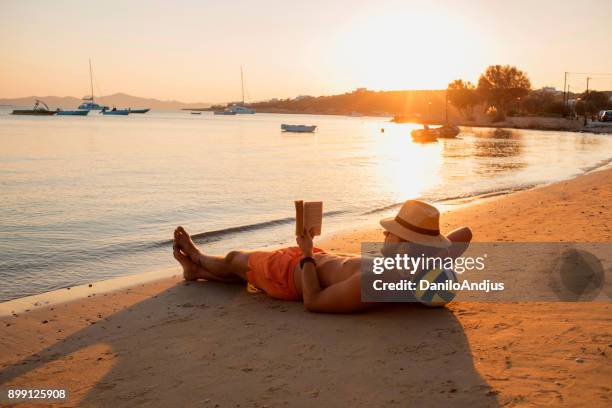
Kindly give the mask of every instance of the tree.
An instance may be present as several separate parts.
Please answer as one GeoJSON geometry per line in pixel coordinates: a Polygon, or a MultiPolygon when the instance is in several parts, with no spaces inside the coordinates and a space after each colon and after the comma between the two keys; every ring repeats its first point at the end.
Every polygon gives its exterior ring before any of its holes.
{"type": "Polygon", "coordinates": [[[520,109],[530,115],[548,115],[561,116],[564,112],[564,105],[561,93],[557,94],[543,90],[533,90],[528,95],[521,99],[520,109]]]}
{"type": "Polygon", "coordinates": [[[603,92],[591,91],[587,94],[583,95],[581,99],[585,102],[585,108],[586,112],[591,113],[597,112],[606,108],[608,104],[608,99],[607,95],[603,92]]]}
{"type": "Polygon", "coordinates": [[[447,90],[449,101],[468,119],[472,119],[473,115],[474,107],[479,104],[480,100],[477,93],[474,85],[469,81],[465,81],[458,79],[448,84],[447,90]]]}
{"type": "Polygon", "coordinates": [[[508,65],[493,65],[488,67],[484,73],[480,76],[477,89],[482,98],[497,109],[501,119],[505,118],[506,113],[511,103],[528,94],[531,88],[531,84],[526,74],[515,67],[508,65]]]}

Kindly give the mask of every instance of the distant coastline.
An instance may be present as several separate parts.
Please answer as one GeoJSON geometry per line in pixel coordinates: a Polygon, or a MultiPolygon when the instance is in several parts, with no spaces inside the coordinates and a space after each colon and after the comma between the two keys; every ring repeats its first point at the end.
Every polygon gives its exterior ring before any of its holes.
{"type": "MultiPolygon", "coordinates": [[[[199,108],[211,105],[203,102],[189,103],[173,100],[161,100],[153,98],[149,98],[139,97],[123,93],[116,93],[111,95],[101,96],[96,96],[96,101],[105,105],[121,107],[136,107],[165,110],[177,110],[185,108],[199,108]]],[[[16,98],[0,98],[0,106],[11,107],[31,107],[36,99],[42,100],[53,109],[57,108],[68,109],[75,109],[83,102],[80,98],[69,96],[62,97],[58,96],[28,96],[16,98]]]]}

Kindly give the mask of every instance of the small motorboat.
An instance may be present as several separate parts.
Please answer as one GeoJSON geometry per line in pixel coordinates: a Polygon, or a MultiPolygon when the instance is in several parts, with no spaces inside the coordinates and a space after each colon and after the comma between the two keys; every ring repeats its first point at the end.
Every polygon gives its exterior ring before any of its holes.
{"type": "Polygon", "coordinates": [[[438,134],[437,129],[429,129],[427,126],[423,129],[418,129],[412,130],[411,135],[414,142],[420,143],[424,143],[437,142],[438,134]]]}
{"type": "Polygon", "coordinates": [[[191,114],[194,115],[201,115],[202,112],[198,111],[192,111],[191,114]]]}
{"type": "Polygon", "coordinates": [[[236,115],[237,113],[237,112],[229,110],[225,110],[221,111],[214,111],[214,114],[217,115],[236,115]]]}
{"type": "Polygon", "coordinates": [[[445,138],[443,139],[455,138],[460,133],[460,129],[458,126],[447,124],[446,124],[438,128],[434,130],[436,130],[438,134],[438,138],[445,138]]]}
{"type": "Polygon", "coordinates": [[[13,110],[12,113],[14,115],[23,115],[44,116],[48,116],[57,114],[58,112],[57,110],[55,111],[50,110],[49,108],[43,101],[36,99],[34,105],[32,109],[13,110]]]}
{"type": "Polygon", "coordinates": [[[281,130],[287,132],[307,133],[311,133],[315,131],[317,127],[316,125],[299,125],[281,124],[281,130]]]}
{"type": "Polygon", "coordinates": [[[58,116],[87,116],[89,112],[89,110],[58,110],[57,113],[58,116]]]}
{"type": "Polygon", "coordinates": [[[131,109],[130,107],[130,113],[144,114],[150,111],[150,108],[138,109],[131,109]]]}
{"type": "Polygon", "coordinates": [[[109,110],[105,107],[100,112],[101,114],[106,115],[120,115],[124,116],[129,114],[130,113],[130,109],[118,109],[115,107],[109,110]]]}

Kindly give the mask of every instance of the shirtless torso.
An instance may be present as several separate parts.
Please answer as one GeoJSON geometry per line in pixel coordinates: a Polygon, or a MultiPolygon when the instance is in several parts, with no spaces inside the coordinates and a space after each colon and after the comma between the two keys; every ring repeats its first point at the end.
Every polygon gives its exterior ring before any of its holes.
{"type": "MultiPolygon", "coordinates": [[[[361,265],[361,259],[358,255],[343,254],[315,253],[313,256],[316,262],[316,271],[321,287],[325,288],[337,283],[344,281],[355,275],[360,273],[361,265]]],[[[299,293],[302,294],[302,270],[298,264],[295,269],[294,278],[295,285],[299,293]]]]}

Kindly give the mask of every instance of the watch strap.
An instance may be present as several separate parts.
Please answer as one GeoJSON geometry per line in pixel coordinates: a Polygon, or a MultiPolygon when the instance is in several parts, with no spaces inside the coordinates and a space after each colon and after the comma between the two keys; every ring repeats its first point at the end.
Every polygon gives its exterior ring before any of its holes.
{"type": "Polygon", "coordinates": [[[315,262],[314,258],[310,257],[305,257],[300,260],[300,268],[303,269],[305,264],[305,263],[310,262],[315,266],[316,266],[316,262],[315,262]]]}

